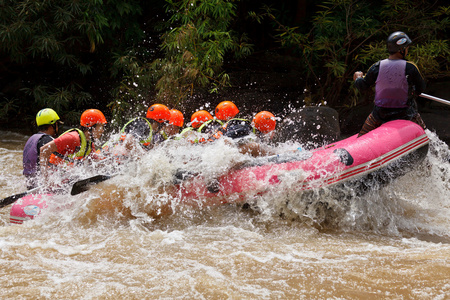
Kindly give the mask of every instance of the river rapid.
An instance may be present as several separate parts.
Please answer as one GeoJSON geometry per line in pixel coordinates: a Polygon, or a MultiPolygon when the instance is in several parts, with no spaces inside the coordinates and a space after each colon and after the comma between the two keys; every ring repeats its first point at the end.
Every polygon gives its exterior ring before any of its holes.
{"type": "MultiPolygon", "coordinates": [[[[194,171],[208,177],[219,176],[228,168],[247,159],[234,148],[222,142],[203,147],[181,144],[161,147],[131,163],[117,176],[75,196],[59,195],[48,200],[49,206],[36,218],[17,225],[8,222],[11,205],[0,209],[0,299],[450,299],[450,150],[434,133],[427,131],[430,138],[430,149],[425,160],[412,171],[382,188],[374,186],[372,191],[362,196],[354,195],[348,190],[338,196],[325,191],[305,200],[287,185],[276,188],[263,195],[250,195],[245,199],[251,206],[239,204],[209,205],[199,200],[195,205],[187,205],[170,197],[174,172],[181,168],[194,171]]],[[[0,138],[0,198],[26,191],[25,181],[22,175],[22,150],[28,136],[3,131],[0,138]]],[[[78,170],[80,178],[86,178],[100,169],[93,170],[78,170]]]]}

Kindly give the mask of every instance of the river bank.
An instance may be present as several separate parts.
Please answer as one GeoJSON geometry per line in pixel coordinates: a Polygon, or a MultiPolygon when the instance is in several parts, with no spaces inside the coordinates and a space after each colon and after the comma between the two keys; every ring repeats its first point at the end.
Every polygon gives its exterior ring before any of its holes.
{"type": "MultiPolygon", "coordinates": [[[[234,64],[228,65],[230,76],[232,80],[232,87],[221,90],[216,94],[211,94],[207,92],[199,92],[185,101],[181,107],[176,107],[184,113],[186,123],[190,120],[190,116],[198,109],[205,109],[213,113],[216,105],[220,102],[226,100],[233,101],[240,109],[239,118],[251,118],[258,112],[262,110],[272,111],[278,118],[278,127],[282,124],[283,120],[292,114],[297,113],[305,107],[305,102],[309,96],[300,72],[299,60],[291,57],[267,52],[253,55],[240,64],[234,64]]],[[[359,100],[352,106],[329,107],[338,112],[339,129],[335,131],[343,138],[357,133],[373,108],[373,95],[360,95],[359,100]]],[[[428,129],[436,133],[440,139],[450,145],[450,106],[423,98],[418,98],[419,111],[428,129]]],[[[426,93],[450,101],[450,80],[435,81],[427,82],[426,93]]],[[[15,124],[1,124],[2,129],[14,131],[29,135],[34,133],[28,128],[17,128],[18,124],[25,125],[19,121],[15,124]]],[[[305,124],[304,129],[308,134],[314,124],[305,124]]],[[[74,126],[66,123],[64,129],[68,129],[74,126]]],[[[305,122],[314,122],[314,115],[305,122]]],[[[327,106],[326,99],[324,99],[323,105],[327,106]]],[[[109,111],[104,111],[107,116],[109,116],[109,111]]],[[[112,130],[112,126],[107,126],[112,130]]]]}

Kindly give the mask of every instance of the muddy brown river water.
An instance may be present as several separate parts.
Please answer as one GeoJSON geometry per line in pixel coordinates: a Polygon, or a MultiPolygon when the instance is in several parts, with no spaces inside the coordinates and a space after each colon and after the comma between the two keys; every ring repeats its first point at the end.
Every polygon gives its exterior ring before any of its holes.
{"type": "MultiPolygon", "coordinates": [[[[186,157],[188,150],[174,152],[172,162],[165,160],[164,151],[157,151],[150,157],[143,158],[139,163],[149,167],[127,172],[76,196],[62,195],[52,198],[53,203],[36,218],[19,225],[9,223],[10,206],[0,209],[0,299],[450,299],[450,150],[434,133],[428,132],[431,140],[430,150],[424,162],[414,170],[383,188],[359,197],[348,195],[342,200],[324,195],[308,204],[300,203],[300,196],[290,192],[288,186],[251,200],[255,205],[252,210],[237,204],[195,208],[172,202],[172,214],[163,214],[155,204],[166,201],[162,186],[169,182],[164,175],[177,168],[177,155],[186,157]],[[279,212],[287,210],[287,201],[294,210],[281,216],[279,212]],[[321,210],[319,203],[328,203],[329,210],[321,210]]],[[[26,190],[21,163],[23,147],[28,137],[17,133],[3,132],[0,139],[0,197],[3,198],[26,190]]],[[[198,154],[213,173],[223,166],[213,149],[205,148],[198,154]]],[[[235,153],[224,147],[221,151],[231,158],[235,153]]]]}

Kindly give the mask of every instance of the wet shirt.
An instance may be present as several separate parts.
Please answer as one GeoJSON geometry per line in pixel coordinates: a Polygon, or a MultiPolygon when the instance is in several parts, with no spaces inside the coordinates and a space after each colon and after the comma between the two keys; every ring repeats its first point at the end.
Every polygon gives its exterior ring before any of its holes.
{"type": "Polygon", "coordinates": [[[80,147],[81,143],[80,137],[78,133],[79,132],[74,131],[73,132],[69,132],[55,139],[54,141],[60,154],[65,155],[72,154],[78,151],[80,147]]]}
{"type": "Polygon", "coordinates": [[[33,176],[36,174],[39,163],[40,148],[44,145],[53,140],[53,137],[47,134],[42,133],[38,133],[29,138],[24,148],[23,159],[23,167],[24,169],[23,174],[27,176],[33,176]]]}
{"type": "Polygon", "coordinates": [[[408,97],[414,93],[418,95],[424,91],[425,87],[425,82],[417,67],[413,62],[402,60],[395,60],[385,59],[374,64],[370,67],[366,75],[362,78],[357,78],[354,86],[360,90],[365,90],[375,84],[376,85],[375,90],[375,104],[380,107],[393,108],[403,108],[408,106],[408,97]]]}
{"type": "Polygon", "coordinates": [[[153,145],[157,145],[165,141],[167,139],[164,137],[164,133],[161,131],[159,131],[159,132],[153,135],[152,141],[151,141],[153,145]]]}
{"type": "Polygon", "coordinates": [[[405,73],[406,60],[393,60],[385,59],[380,62],[379,74],[378,74],[375,86],[375,105],[382,107],[401,108],[407,107],[408,95],[408,85],[405,73]]]}
{"type": "MultiPolygon", "coordinates": [[[[39,150],[38,153],[40,153],[40,148],[46,144],[50,142],[55,139],[52,136],[48,135],[43,135],[41,139],[38,141],[37,148],[39,150]]],[[[39,161],[39,156],[38,159],[39,161]]]]}

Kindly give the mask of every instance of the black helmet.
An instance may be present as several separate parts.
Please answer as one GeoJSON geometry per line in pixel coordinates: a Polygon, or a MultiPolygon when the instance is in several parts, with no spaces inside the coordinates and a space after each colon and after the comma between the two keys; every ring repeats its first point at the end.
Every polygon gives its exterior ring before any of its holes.
{"type": "Polygon", "coordinates": [[[411,40],[404,32],[398,31],[389,35],[387,39],[387,45],[388,51],[391,55],[392,54],[403,51],[413,42],[411,40]]]}

